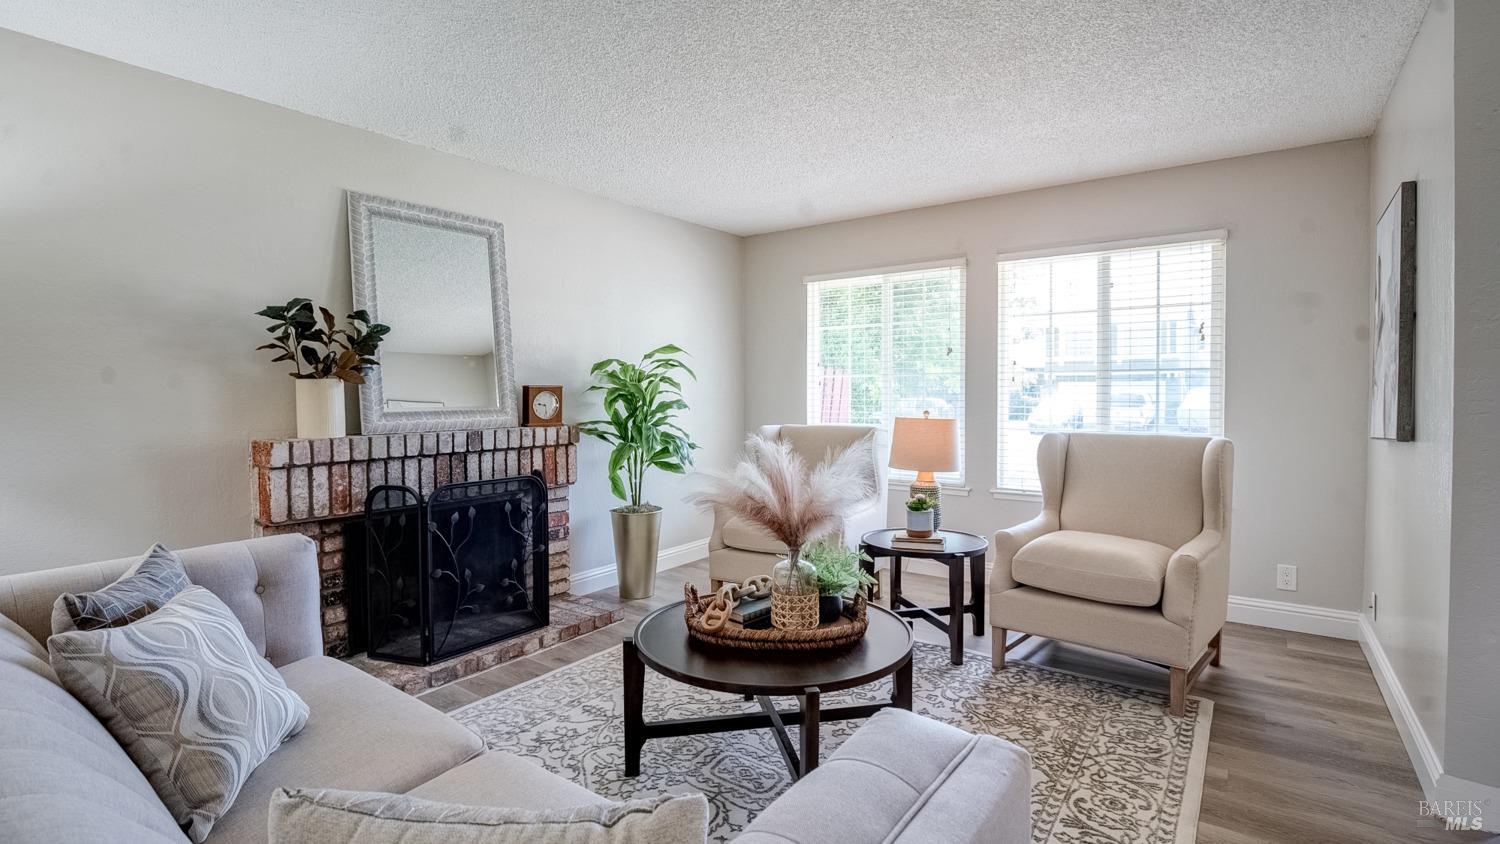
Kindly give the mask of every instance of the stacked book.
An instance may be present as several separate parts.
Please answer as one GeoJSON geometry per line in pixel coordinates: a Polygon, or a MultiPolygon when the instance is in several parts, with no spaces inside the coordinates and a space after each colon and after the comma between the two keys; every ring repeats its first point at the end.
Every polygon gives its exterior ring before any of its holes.
{"type": "Polygon", "coordinates": [[[750,600],[740,601],[730,613],[730,621],[739,624],[744,627],[753,628],[770,625],[771,601],[770,597],[764,597],[750,600]]]}
{"type": "Polygon", "coordinates": [[[890,542],[892,549],[918,551],[933,551],[942,552],[946,550],[946,540],[940,531],[926,537],[915,537],[904,531],[895,533],[890,542]]]}

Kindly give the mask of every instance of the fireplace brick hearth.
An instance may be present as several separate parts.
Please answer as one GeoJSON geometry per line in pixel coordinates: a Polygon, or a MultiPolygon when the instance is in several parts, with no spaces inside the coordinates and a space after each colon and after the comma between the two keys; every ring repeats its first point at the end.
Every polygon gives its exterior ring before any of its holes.
{"type": "Polygon", "coordinates": [[[355,663],[410,692],[432,687],[618,620],[620,607],[611,601],[570,596],[569,486],[577,480],[579,431],[573,426],[552,426],[359,436],[330,439],[255,440],[250,444],[254,535],[302,533],[318,544],[325,653],[338,657],[351,657],[349,627],[351,616],[344,555],[344,525],[361,516],[369,489],[384,484],[409,486],[425,496],[442,484],[516,476],[540,471],[548,491],[548,582],[557,624],[423,669],[359,660],[355,663]]]}

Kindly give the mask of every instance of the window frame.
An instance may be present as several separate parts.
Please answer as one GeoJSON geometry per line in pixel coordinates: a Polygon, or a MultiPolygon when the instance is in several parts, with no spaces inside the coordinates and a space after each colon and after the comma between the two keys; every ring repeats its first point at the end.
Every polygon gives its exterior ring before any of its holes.
{"type": "MultiPolygon", "coordinates": [[[[967,354],[968,328],[967,324],[969,267],[967,253],[918,261],[803,276],[804,304],[809,314],[805,326],[804,385],[804,418],[808,424],[826,424],[814,418],[816,414],[812,399],[813,385],[811,378],[821,348],[814,318],[812,304],[817,284],[938,269],[957,270],[960,296],[959,327],[962,342],[958,345],[959,363],[958,374],[963,400],[957,419],[960,457],[958,472],[936,474],[946,493],[967,494],[967,459],[968,369],[967,354]]],[[[903,488],[916,478],[916,472],[888,468],[888,484],[903,488]]],[[[893,325],[889,288],[886,283],[881,326],[887,338],[893,325]]],[[[883,356],[889,356],[890,350],[888,344],[883,350],[883,356]]],[[[885,435],[890,436],[892,430],[887,426],[885,435]]]]}
{"type": "MultiPolygon", "coordinates": [[[[1228,402],[1225,387],[1228,330],[1225,318],[1228,294],[1228,257],[1230,233],[1227,229],[1212,229],[1107,241],[1081,242],[1001,252],[994,257],[996,302],[995,345],[995,437],[994,487],[989,491],[995,499],[1035,502],[1042,499],[1041,491],[1004,486],[1005,450],[1001,435],[1006,417],[1008,393],[1002,386],[1008,370],[1004,363],[1005,320],[1007,315],[1001,269],[1001,265],[1010,262],[1192,244],[1217,241],[1223,251],[1222,279],[1211,279],[1209,305],[1217,334],[1218,343],[1211,346],[1210,371],[1220,390],[1220,404],[1217,413],[1210,413],[1209,436],[1223,436],[1228,402]]],[[[1111,371],[1107,367],[1108,356],[1097,357],[1096,376],[1111,371]]],[[[1101,342],[1111,333],[1100,331],[1101,342]]]]}

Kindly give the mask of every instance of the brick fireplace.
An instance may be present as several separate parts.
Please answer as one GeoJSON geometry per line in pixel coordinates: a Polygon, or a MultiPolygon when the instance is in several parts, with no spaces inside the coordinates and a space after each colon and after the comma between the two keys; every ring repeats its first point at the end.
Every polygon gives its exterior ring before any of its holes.
{"type": "Polygon", "coordinates": [[[540,471],[548,491],[548,588],[551,598],[551,626],[430,666],[410,666],[355,657],[355,664],[412,693],[431,688],[616,621],[621,615],[614,601],[570,595],[569,486],[576,481],[578,430],[572,427],[551,426],[343,437],[335,439],[256,440],[251,443],[254,534],[302,533],[318,544],[325,653],[350,658],[350,578],[344,555],[344,526],[361,517],[369,489],[384,484],[409,486],[425,496],[443,484],[518,476],[540,471]]]}

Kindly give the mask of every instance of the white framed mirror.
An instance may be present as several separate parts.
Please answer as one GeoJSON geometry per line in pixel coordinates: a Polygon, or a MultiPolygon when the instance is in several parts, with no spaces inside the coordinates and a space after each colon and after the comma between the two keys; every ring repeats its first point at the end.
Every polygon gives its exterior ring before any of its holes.
{"type": "Polygon", "coordinates": [[[373,320],[392,327],[376,356],[381,365],[368,369],[360,392],[361,430],[371,434],[517,426],[518,404],[514,374],[503,231],[499,222],[348,190],[349,235],[354,307],[368,312],[373,320]]]}

